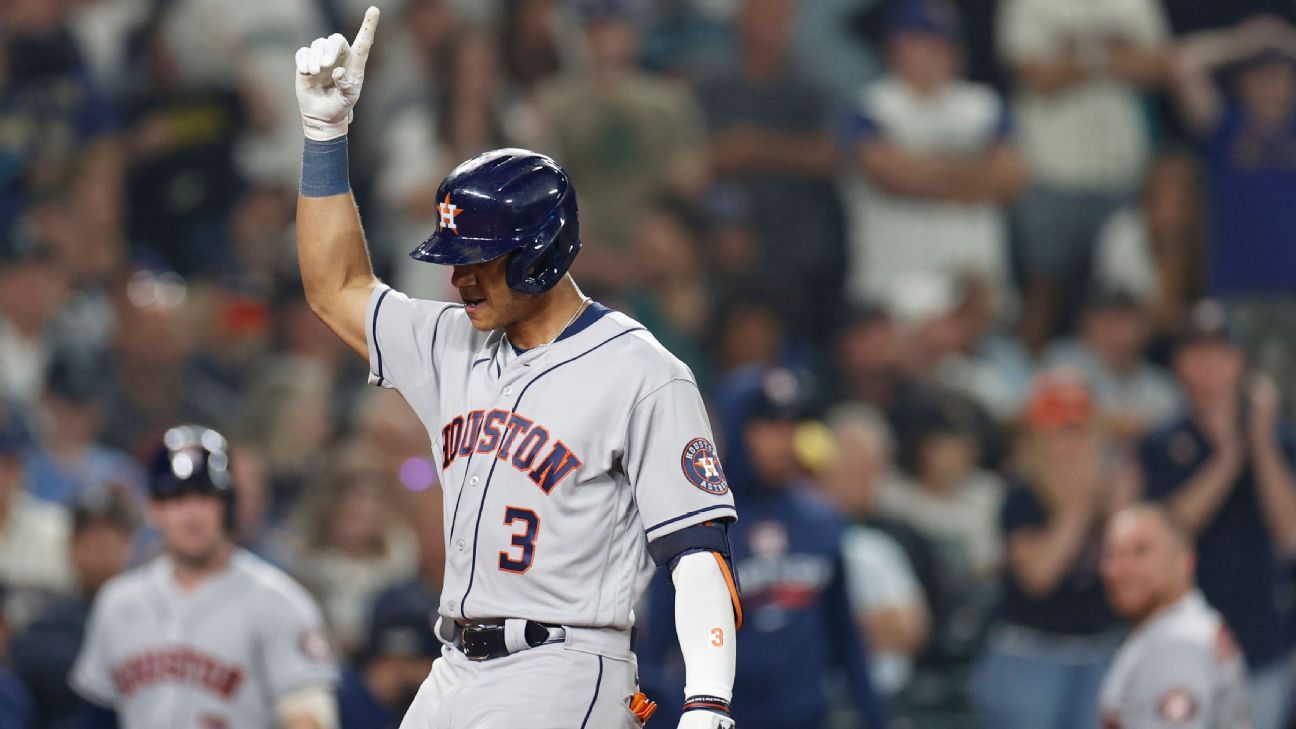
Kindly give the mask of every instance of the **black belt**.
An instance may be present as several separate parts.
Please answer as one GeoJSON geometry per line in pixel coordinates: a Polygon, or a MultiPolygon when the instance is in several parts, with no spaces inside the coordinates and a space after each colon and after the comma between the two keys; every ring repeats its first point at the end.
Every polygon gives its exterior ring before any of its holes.
{"type": "MultiPolygon", "coordinates": [[[[452,646],[463,653],[469,660],[482,661],[503,657],[512,654],[506,643],[504,624],[474,624],[464,625],[448,620],[450,624],[450,635],[446,638],[452,646]]],[[[556,643],[565,639],[565,630],[561,626],[545,624],[533,621],[526,621],[523,634],[527,647],[533,648],[549,643],[556,643]]]]}

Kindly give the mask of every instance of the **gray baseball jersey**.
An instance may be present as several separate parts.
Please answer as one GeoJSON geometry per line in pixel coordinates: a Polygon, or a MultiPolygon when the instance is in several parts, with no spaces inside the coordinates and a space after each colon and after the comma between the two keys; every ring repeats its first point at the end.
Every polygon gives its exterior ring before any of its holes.
{"type": "Polygon", "coordinates": [[[593,303],[550,345],[517,352],[501,331],[478,333],[461,305],[412,299],[383,286],[370,297],[366,317],[371,383],[399,390],[428,430],[439,467],[445,502],[446,566],[439,613],[454,619],[520,618],[569,626],[626,628],[653,571],[648,542],[701,522],[737,518],[693,374],[632,318],[593,303]]]}
{"type": "Polygon", "coordinates": [[[1199,592],[1193,592],[1137,628],[1122,645],[1104,681],[1100,702],[1105,729],[1250,729],[1252,725],[1246,686],[1246,671],[1242,656],[1221,616],[1209,606],[1199,592]]]}
{"type": "Polygon", "coordinates": [[[191,592],[182,591],[174,580],[172,562],[163,555],[112,580],[101,590],[94,603],[83,647],[72,671],[71,684],[78,693],[94,703],[115,709],[124,729],[259,729],[277,726],[273,705],[285,694],[307,686],[335,684],[337,673],[319,610],[305,590],[278,569],[245,551],[235,550],[228,568],[191,592]]]}

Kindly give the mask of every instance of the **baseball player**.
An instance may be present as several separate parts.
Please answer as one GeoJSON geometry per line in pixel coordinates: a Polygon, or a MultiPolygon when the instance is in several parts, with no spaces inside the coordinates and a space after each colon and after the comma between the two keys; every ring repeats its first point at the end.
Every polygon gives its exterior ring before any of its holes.
{"type": "Polygon", "coordinates": [[[632,641],[633,611],[657,564],[669,567],[676,591],[676,629],[687,666],[685,712],[678,726],[697,729],[734,726],[729,714],[741,606],[730,570],[726,524],[737,516],[692,373],[635,321],[586,298],[567,272],[580,248],[575,191],[567,175],[552,159],[526,150],[501,149],[473,158],[452,171],[437,191],[439,225],[412,257],[453,267],[451,281],[463,299],[457,303],[416,300],[375,279],[348,179],[346,135],[380,14],[370,7],[353,45],[337,34],[298,50],[296,83],[306,138],[297,218],[298,254],[306,297],[320,318],[369,363],[371,383],[399,390],[427,428],[439,463],[445,501],[446,564],[437,630],[446,647],[406,715],[403,729],[610,729],[641,726],[655,706],[638,692],[632,641]]]}
{"type": "Polygon", "coordinates": [[[132,729],[335,729],[338,723],[334,690],[337,674],[318,608],[304,590],[281,571],[232,544],[233,498],[226,441],[218,432],[193,425],[168,429],[150,481],[150,518],[160,530],[164,554],[109,581],[95,599],[82,648],[71,674],[71,686],[88,702],[81,726],[132,729]]]}
{"type": "Polygon", "coordinates": [[[1236,643],[1219,613],[1210,607],[1193,583],[1195,561],[1191,540],[1163,507],[1142,504],[1115,514],[1107,528],[1101,570],[1109,600],[1114,610],[1135,626],[1116,656],[1102,686],[1100,704],[1104,729],[1252,729],[1244,663],[1236,643]]]}

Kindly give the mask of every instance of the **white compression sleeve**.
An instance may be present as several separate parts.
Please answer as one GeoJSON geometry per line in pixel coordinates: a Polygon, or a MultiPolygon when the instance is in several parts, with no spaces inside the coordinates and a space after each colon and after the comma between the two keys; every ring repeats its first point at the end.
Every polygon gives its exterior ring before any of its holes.
{"type": "Polygon", "coordinates": [[[319,729],[336,729],[339,725],[338,709],[335,694],[331,687],[324,685],[310,685],[292,691],[280,698],[275,705],[275,712],[281,727],[292,727],[313,726],[319,729]]]}
{"type": "Polygon", "coordinates": [[[736,659],[736,616],[728,581],[714,552],[696,552],[681,557],[672,573],[676,593],[675,608],[676,629],[686,668],[685,696],[712,695],[731,701],[736,659]]]}

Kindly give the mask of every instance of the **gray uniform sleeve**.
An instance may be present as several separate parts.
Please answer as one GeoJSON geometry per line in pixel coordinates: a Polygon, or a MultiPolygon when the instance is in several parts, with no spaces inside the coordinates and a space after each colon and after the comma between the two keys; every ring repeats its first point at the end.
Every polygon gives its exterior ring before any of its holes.
{"type": "Polygon", "coordinates": [[[335,685],[338,678],[338,670],[319,609],[307,594],[294,585],[295,589],[282,596],[272,605],[266,605],[262,611],[260,642],[261,655],[270,694],[277,699],[295,690],[312,685],[335,685]]]}
{"type": "Polygon", "coordinates": [[[1185,641],[1162,641],[1148,643],[1147,651],[1130,677],[1130,684],[1122,692],[1123,699],[1119,711],[1121,729],[1213,729],[1219,725],[1216,718],[1221,709],[1217,704],[1220,698],[1217,689],[1218,679],[1222,672],[1206,646],[1185,641]]]}
{"type": "Polygon", "coordinates": [[[435,372],[434,349],[442,320],[452,305],[442,302],[413,299],[389,287],[380,286],[371,295],[367,306],[365,322],[370,367],[369,384],[396,389],[406,395],[423,385],[430,384],[435,388],[435,372]]]}
{"type": "Polygon", "coordinates": [[[680,378],[671,381],[643,397],[631,410],[623,461],[648,540],[654,540],[684,528],[707,521],[736,519],[733,499],[716,452],[706,412],[697,386],[689,380],[680,378]]]}
{"type": "Polygon", "coordinates": [[[109,650],[110,629],[105,611],[105,600],[103,592],[93,605],[81,647],[69,677],[70,686],[86,700],[104,707],[114,707],[118,699],[118,693],[112,673],[111,658],[109,650]]]}

